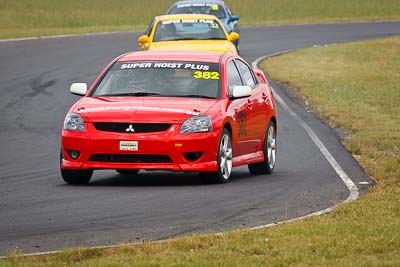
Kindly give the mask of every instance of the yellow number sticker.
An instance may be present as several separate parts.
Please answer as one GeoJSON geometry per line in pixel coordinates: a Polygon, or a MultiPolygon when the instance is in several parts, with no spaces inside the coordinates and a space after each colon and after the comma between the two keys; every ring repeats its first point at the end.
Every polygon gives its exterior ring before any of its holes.
{"type": "Polygon", "coordinates": [[[211,79],[218,80],[219,78],[219,72],[211,72],[211,79]]]}
{"type": "Polygon", "coordinates": [[[219,72],[200,71],[195,71],[193,77],[196,79],[204,79],[209,80],[207,79],[218,80],[219,78],[219,72]]]}
{"type": "Polygon", "coordinates": [[[197,79],[201,79],[202,77],[202,72],[200,71],[195,71],[194,74],[194,78],[197,79]]]}

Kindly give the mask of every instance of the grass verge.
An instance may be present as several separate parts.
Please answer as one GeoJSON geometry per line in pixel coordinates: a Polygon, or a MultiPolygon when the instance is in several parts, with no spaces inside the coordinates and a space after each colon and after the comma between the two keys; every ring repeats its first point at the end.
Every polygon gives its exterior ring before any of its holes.
{"type": "MultiPolygon", "coordinates": [[[[99,32],[141,30],[145,29],[153,17],[165,13],[174,0],[111,0],[66,0],[62,1],[46,0],[20,0],[16,1],[0,0],[0,39],[11,38],[99,32]]],[[[389,20],[400,20],[400,0],[334,0],[305,0],[301,1],[295,0],[226,0],[226,3],[230,6],[234,13],[240,16],[240,25],[280,24],[301,23],[389,20]]]]}
{"type": "Polygon", "coordinates": [[[312,103],[319,115],[338,126],[347,128],[350,134],[345,141],[346,146],[376,180],[377,184],[371,192],[350,204],[341,206],[330,214],[307,219],[303,221],[260,230],[241,230],[229,232],[223,235],[190,236],[159,243],[145,243],[133,246],[124,245],[118,248],[100,249],[83,248],[64,251],[60,254],[23,258],[11,254],[4,260],[0,260],[0,266],[288,266],[400,266],[400,149],[400,104],[400,90],[398,90],[400,82],[400,37],[387,39],[306,49],[269,59],[261,64],[275,79],[289,84],[303,95],[312,103]]]}

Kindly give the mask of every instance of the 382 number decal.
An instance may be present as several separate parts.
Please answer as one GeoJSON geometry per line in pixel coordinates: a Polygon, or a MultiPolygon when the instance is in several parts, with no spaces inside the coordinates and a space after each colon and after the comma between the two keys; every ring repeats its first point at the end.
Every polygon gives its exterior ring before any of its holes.
{"type": "Polygon", "coordinates": [[[207,79],[218,80],[219,78],[219,72],[200,71],[195,71],[194,74],[194,78],[197,79],[204,79],[209,80],[207,79]]]}

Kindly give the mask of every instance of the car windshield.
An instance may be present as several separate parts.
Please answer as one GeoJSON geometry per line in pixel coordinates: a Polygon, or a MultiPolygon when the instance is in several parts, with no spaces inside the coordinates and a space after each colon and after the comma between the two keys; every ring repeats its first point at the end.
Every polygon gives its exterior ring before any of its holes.
{"type": "Polygon", "coordinates": [[[90,96],[146,96],[169,97],[211,98],[218,98],[220,94],[220,81],[219,64],[203,62],[154,61],[150,62],[136,61],[131,62],[117,62],[108,70],[92,92],[90,96]]]}
{"type": "Polygon", "coordinates": [[[213,15],[219,18],[220,19],[225,19],[226,15],[224,10],[221,6],[216,4],[196,3],[189,3],[185,4],[179,4],[174,6],[170,9],[168,13],[171,14],[206,14],[213,15]]]}
{"type": "Polygon", "coordinates": [[[174,20],[160,21],[157,26],[153,39],[154,42],[162,41],[185,40],[227,40],[227,38],[219,23],[215,20],[210,20],[194,19],[192,20],[174,20]]]}

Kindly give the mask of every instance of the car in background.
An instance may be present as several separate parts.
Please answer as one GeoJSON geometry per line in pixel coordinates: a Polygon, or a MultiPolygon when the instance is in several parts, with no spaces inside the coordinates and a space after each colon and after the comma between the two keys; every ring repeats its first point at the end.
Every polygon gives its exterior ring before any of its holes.
{"type": "Polygon", "coordinates": [[[180,14],[176,15],[168,15],[156,16],[151,23],[144,35],[138,38],[139,50],[203,50],[215,52],[228,52],[237,53],[236,47],[232,42],[238,39],[239,35],[233,32],[228,35],[218,18],[212,15],[198,14],[180,14]]]}
{"type": "MultiPolygon", "coordinates": [[[[168,9],[167,14],[204,14],[215,15],[222,23],[225,29],[228,34],[234,32],[239,33],[239,28],[238,23],[239,17],[233,14],[227,5],[223,1],[217,0],[183,0],[175,3],[168,9]]],[[[233,42],[239,52],[239,39],[233,42]]]]}
{"type": "Polygon", "coordinates": [[[60,167],[61,175],[65,182],[72,184],[85,184],[89,182],[94,170],[113,169],[123,175],[135,175],[141,170],[165,170],[181,172],[199,172],[205,182],[224,183],[229,180],[233,167],[247,165],[251,174],[269,174],[274,170],[276,158],[277,117],[274,95],[262,71],[253,68],[236,54],[192,51],[141,51],[124,54],[113,60],[101,73],[89,88],[86,83],[75,83],[70,86],[70,93],[84,96],[71,107],[65,117],[61,137],[60,167]]]}

